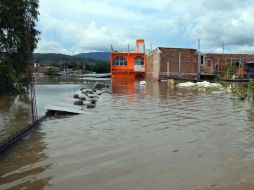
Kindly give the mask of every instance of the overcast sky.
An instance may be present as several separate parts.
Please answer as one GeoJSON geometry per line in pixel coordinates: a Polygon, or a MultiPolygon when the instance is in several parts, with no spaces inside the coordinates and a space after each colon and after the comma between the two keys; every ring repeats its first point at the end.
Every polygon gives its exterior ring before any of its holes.
{"type": "Polygon", "coordinates": [[[128,42],[133,48],[136,39],[145,39],[147,49],[151,47],[172,47],[197,48],[197,42],[200,37],[201,41],[201,50],[207,52],[222,52],[223,42],[225,45],[225,52],[232,53],[254,53],[254,5],[251,0],[74,0],[70,1],[64,0],[40,0],[40,12],[38,28],[41,32],[40,40],[36,52],[44,53],[49,52],[72,54],[94,51],[109,51],[111,43],[118,51],[126,50],[128,42]]]}

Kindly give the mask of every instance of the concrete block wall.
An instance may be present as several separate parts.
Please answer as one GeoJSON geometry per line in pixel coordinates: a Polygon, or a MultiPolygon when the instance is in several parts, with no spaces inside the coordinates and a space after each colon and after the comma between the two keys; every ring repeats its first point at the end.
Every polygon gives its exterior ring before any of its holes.
{"type": "MultiPolygon", "coordinates": [[[[194,79],[198,76],[198,54],[197,50],[193,49],[175,48],[166,48],[160,47],[156,49],[151,53],[147,56],[146,63],[146,71],[147,71],[146,75],[148,79],[165,79],[171,77],[176,77],[194,79]],[[180,74],[179,71],[179,52],[180,54],[180,74]]],[[[203,55],[204,59],[202,59],[203,64],[200,65],[200,74],[219,74],[225,72],[227,65],[238,62],[242,63],[254,60],[254,54],[225,54],[209,53],[203,55]]]]}
{"type": "Polygon", "coordinates": [[[146,57],[146,75],[147,79],[152,79],[150,80],[154,79],[157,80],[159,79],[160,67],[159,68],[160,62],[160,52],[158,48],[156,49],[150,54],[146,57]]]}
{"type": "Polygon", "coordinates": [[[249,61],[253,61],[254,59],[254,55],[252,54],[224,54],[212,53],[208,53],[207,55],[206,53],[205,65],[205,69],[206,73],[210,73],[213,74],[214,72],[217,73],[222,73],[226,71],[227,66],[236,63],[245,63],[249,61]]]}
{"type": "Polygon", "coordinates": [[[198,55],[197,51],[193,49],[173,48],[162,48],[160,47],[153,51],[153,53],[147,56],[146,64],[147,76],[148,78],[159,79],[163,79],[169,77],[179,77],[179,76],[184,78],[196,78],[198,70],[198,55]],[[181,76],[180,76],[179,71],[179,53],[180,55],[180,70],[181,76]]]}

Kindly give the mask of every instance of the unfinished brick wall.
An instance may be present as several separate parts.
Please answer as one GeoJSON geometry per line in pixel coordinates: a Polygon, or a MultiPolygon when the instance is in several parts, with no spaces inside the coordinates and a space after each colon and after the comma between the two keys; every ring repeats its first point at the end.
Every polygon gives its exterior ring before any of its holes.
{"type": "Polygon", "coordinates": [[[146,75],[147,79],[159,79],[159,74],[160,70],[159,66],[160,62],[160,52],[158,48],[156,49],[150,54],[146,57],[146,75]]]}
{"type": "Polygon", "coordinates": [[[148,79],[162,79],[170,77],[192,78],[196,78],[197,77],[198,69],[198,55],[197,51],[193,49],[173,48],[165,48],[159,47],[146,57],[146,75],[148,79]],[[180,62],[180,69],[179,66],[179,60],[180,62]]]}
{"type": "Polygon", "coordinates": [[[184,78],[196,78],[196,76],[198,72],[198,54],[196,50],[192,49],[172,48],[160,48],[161,53],[161,57],[160,68],[161,76],[165,75],[168,76],[180,76],[184,78]],[[180,63],[180,69],[179,66],[179,61],[180,63]],[[180,70],[180,75],[179,73],[180,70]],[[192,76],[194,77],[189,77],[192,76]]]}
{"type": "MultiPolygon", "coordinates": [[[[146,69],[147,73],[146,74],[148,79],[164,79],[172,77],[176,77],[192,79],[197,78],[198,72],[198,54],[197,50],[193,49],[175,48],[165,48],[159,47],[147,56],[146,63],[146,69]],[[180,70],[179,67],[179,60],[180,62],[180,70]]],[[[243,76],[243,71],[239,68],[243,67],[244,63],[248,63],[248,61],[254,61],[254,54],[225,54],[209,53],[201,56],[200,75],[212,74],[210,75],[217,74],[223,74],[229,65],[233,66],[235,73],[243,76]]]]}
{"type": "Polygon", "coordinates": [[[147,79],[152,79],[153,77],[152,78],[153,66],[153,59],[154,55],[153,54],[149,54],[146,58],[146,75],[147,79]]]}
{"type": "Polygon", "coordinates": [[[252,54],[223,54],[213,53],[209,53],[205,55],[205,73],[214,74],[222,74],[226,72],[227,66],[231,66],[234,68],[235,72],[238,72],[238,69],[242,67],[244,63],[248,63],[248,61],[253,61],[254,59],[254,55],[252,54]]]}

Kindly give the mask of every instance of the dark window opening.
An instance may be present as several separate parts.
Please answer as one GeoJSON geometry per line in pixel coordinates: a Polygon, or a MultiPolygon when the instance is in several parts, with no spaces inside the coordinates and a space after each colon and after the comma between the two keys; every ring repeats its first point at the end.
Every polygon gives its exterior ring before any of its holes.
{"type": "Polygon", "coordinates": [[[144,58],[142,56],[139,56],[135,57],[135,59],[134,64],[137,65],[144,65],[144,58]]]}
{"type": "Polygon", "coordinates": [[[115,66],[127,66],[128,64],[126,59],[122,56],[118,56],[114,58],[112,62],[112,65],[115,66]]]}

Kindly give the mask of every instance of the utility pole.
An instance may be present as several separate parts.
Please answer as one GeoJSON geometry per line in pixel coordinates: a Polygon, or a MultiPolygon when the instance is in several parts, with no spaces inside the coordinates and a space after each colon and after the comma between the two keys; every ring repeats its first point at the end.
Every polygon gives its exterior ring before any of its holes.
{"type": "Polygon", "coordinates": [[[198,39],[198,68],[197,79],[200,79],[200,73],[201,61],[201,57],[200,44],[200,39],[198,39]]]}
{"type": "Polygon", "coordinates": [[[169,61],[167,61],[167,77],[169,77],[169,61]]]}
{"type": "Polygon", "coordinates": [[[200,39],[198,39],[198,51],[200,51],[200,39]]]}
{"type": "Polygon", "coordinates": [[[178,70],[179,68],[178,73],[178,77],[181,78],[181,52],[179,50],[179,56],[178,65],[179,63],[178,70]]]}

